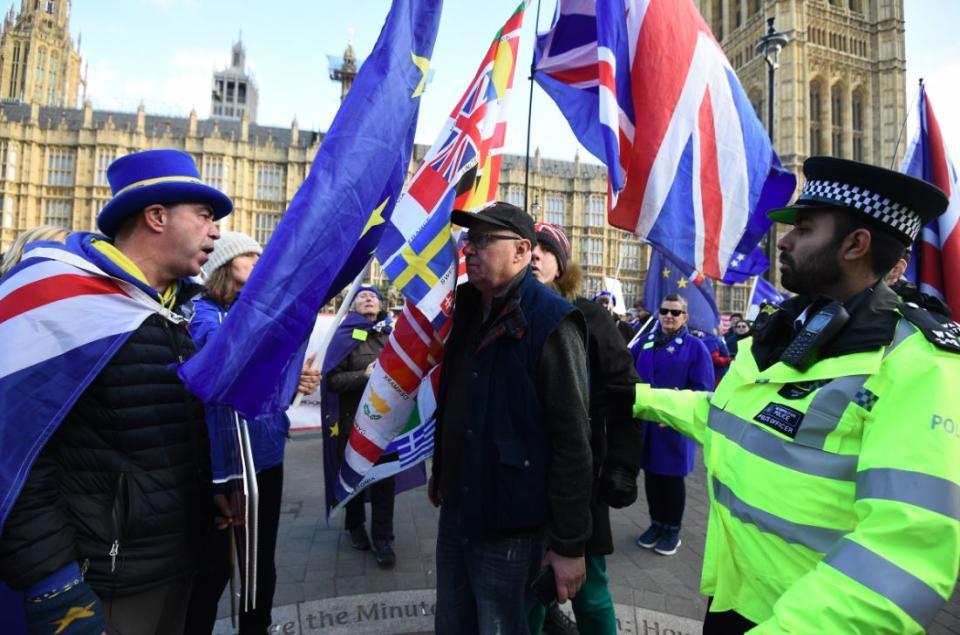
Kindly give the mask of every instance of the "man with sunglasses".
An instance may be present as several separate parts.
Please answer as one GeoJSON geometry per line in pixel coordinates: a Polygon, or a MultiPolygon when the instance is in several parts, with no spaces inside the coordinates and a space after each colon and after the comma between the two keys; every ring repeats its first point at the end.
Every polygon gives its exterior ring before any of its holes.
{"type": "Polygon", "coordinates": [[[592,477],[584,319],[574,306],[538,282],[529,269],[536,238],[533,221],[523,210],[506,203],[496,203],[476,213],[453,211],[452,222],[468,229],[463,248],[469,282],[458,287],[450,337],[447,343],[439,386],[434,461],[428,491],[431,501],[440,508],[437,548],[437,598],[436,631],[439,635],[478,633],[525,633],[533,597],[532,583],[543,565],[552,567],[557,595],[561,602],[576,594],[585,577],[584,546],[591,529],[590,505],[592,477]]]}
{"type": "MultiPolygon", "coordinates": [[[[644,483],[651,521],[650,527],[643,532],[636,541],[637,546],[653,550],[660,555],[669,556],[676,553],[681,543],[680,532],[685,503],[685,478],[694,468],[695,442],[672,429],[654,422],[646,425],[641,462],[644,472],[644,483]]],[[[658,324],[652,332],[638,340],[631,349],[641,381],[658,388],[685,389],[700,391],[712,390],[715,384],[712,359],[704,343],[685,328],[688,318],[686,300],[679,295],[669,294],[664,297],[658,310],[658,324]]]]}
{"type": "Polygon", "coordinates": [[[947,210],[948,198],[933,185],[883,168],[831,157],[811,157],[803,164],[806,183],[793,206],[768,212],[770,219],[793,226],[779,241],[782,285],[797,295],[778,306],[764,305],[731,368],[712,395],[636,385],[633,415],[663,422],[703,444],[710,504],[701,589],[709,598],[703,633],[921,633],[928,628],[955,588],[960,557],[960,437],[956,433],[960,412],[960,325],[897,296],[882,279],[923,228],[947,210]]]}

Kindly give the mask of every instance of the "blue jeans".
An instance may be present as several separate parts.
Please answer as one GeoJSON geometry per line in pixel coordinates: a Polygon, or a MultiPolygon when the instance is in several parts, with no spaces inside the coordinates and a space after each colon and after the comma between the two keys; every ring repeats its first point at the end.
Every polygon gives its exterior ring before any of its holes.
{"type": "Polygon", "coordinates": [[[527,616],[534,602],[528,586],[539,571],[543,552],[543,537],[541,533],[491,540],[472,540],[465,542],[461,531],[459,508],[454,504],[446,503],[441,507],[437,543],[437,597],[435,631],[437,635],[481,634],[528,635],[527,616]]]}

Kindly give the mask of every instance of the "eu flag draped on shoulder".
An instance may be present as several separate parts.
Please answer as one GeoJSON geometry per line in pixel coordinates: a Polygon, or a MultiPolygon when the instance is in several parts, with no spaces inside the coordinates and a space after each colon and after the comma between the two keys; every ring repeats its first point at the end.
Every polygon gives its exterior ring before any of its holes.
{"type": "Polygon", "coordinates": [[[770,225],[763,212],[787,203],[795,188],[795,176],[782,169],[762,126],[722,50],[691,0],[559,0],[552,29],[537,39],[536,79],[564,114],[581,143],[607,165],[609,177],[609,222],[659,247],[670,258],[715,279],[722,279],[736,255],[749,256],[770,225]]]}
{"type": "Polygon", "coordinates": [[[688,305],[688,328],[711,333],[719,326],[720,318],[712,285],[709,279],[691,270],[682,263],[676,263],[653,247],[644,288],[643,306],[655,314],[660,306],[664,297],[670,294],[677,294],[684,298],[688,305]]]}
{"type": "Polygon", "coordinates": [[[454,108],[443,130],[408,184],[385,231],[377,255],[384,270],[408,301],[379,358],[361,401],[336,484],[337,504],[342,504],[371,483],[419,463],[432,455],[435,397],[444,344],[451,326],[450,318],[458,274],[458,250],[451,234],[450,215],[454,207],[471,209],[494,199],[499,179],[500,155],[506,128],[505,107],[512,89],[520,33],[526,2],[521,2],[494,38],[468,88],[454,108]]]}
{"type": "Polygon", "coordinates": [[[306,345],[319,309],[361,271],[374,251],[397,200],[409,164],[419,106],[441,12],[442,0],[394,0],[376,45],[362,67],[321,144],[308,175],[281,220],[237,302],[203,350],[180,367],[180,376],[191,390],[206,402],[230,405],[248,419],[285,410],[293,399],[306,345]]]}
{"type": "Polygon", "coordinates": [[[921,83],[916,110],[911,117],[913,124],[913,134],[900,171],[934,184],[949,197],[949,206],[942,215],[923,228],[920,236],[913,246],[913,253],[907,277],[918,286],[921,292],[937,297],[955,311],[960,308],[960,220],[960,194],[957,174],[943,139],[937,119],[925,90],[925,86],[921,83]]]}

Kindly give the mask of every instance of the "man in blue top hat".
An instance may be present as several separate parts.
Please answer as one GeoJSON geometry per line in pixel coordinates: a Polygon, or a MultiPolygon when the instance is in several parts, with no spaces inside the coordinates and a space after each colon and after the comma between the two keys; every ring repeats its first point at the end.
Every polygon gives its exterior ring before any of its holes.
{"type": "Polygon", "coordinates": [[[0,373],[0,446],[4,447],[0,469],[0,579],[24,593],[27,620],[31,633],[181,633],[199,546],[213,522],[209,454],[202,404],[186,391],[174,367],[196,351],[187,329],[192,299],[201,287],[188,279],[199,273],[220,234],[216,221],[232,211],[232,202],[222,193],[202,183],[195,162],[185,153],[173,150],[152,150],[121,157],[106,172],[114,195],[96,219],[102,234],[73,233],[64,245],[36,242],[0,284],[0,297],[18,299],[0,319],[2,337],[29,337],[20,352],[4,351],[0,373]]]}

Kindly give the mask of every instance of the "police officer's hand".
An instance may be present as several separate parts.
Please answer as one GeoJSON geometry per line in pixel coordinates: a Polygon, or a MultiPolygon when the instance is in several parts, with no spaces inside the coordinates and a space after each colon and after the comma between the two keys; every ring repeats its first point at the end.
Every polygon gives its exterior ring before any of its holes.
{"type": "Polygon", "coordinates": [[[542,566],[551,566],[554,571],[557,589],[557,602],[562,603],[574,597],[579,590],[585,580],[586,575],[585,560],[583,556],[575,557],[568,557],[562,556],[548,549],[542,561],[542,566]]]}
{"type": "Polygon", "coordinates": [[[626,507],[635,502],[638,496],[637,474],[623,467],[615,466],[608,468],[604,468],[600,478],[600,498],[611,507],[618,509],[626,507]]]}

